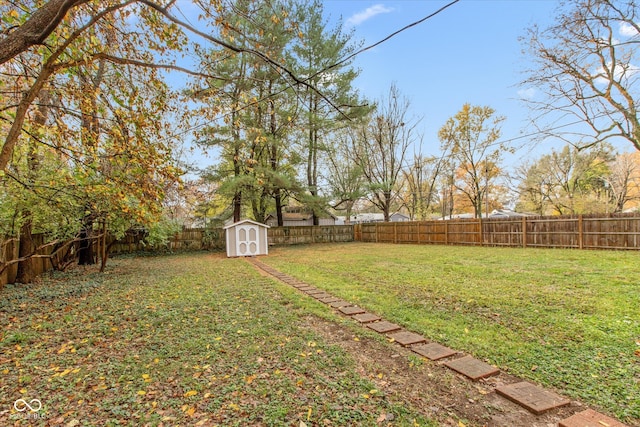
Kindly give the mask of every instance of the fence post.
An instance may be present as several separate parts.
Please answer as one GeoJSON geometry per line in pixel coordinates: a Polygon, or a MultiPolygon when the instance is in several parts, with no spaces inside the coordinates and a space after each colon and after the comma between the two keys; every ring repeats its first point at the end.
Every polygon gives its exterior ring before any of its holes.
{"type": "Polygon", "coordinates": [[[449,226],[448,228],[449,222],[448,224],[447,220],[444,220],[445,224],[445,245],[448,245],[449,243],[449,238],[448,240],[449,234],[449,226]]]}
{"type": "Polygon", "coordinates": [[[527,231],[526,216],[523,216],[522,219],[522,247],[525,248],[527,247],[527,231]]]}
{"type": "Polygon", "coordinates": [[[484,241],[484,237],[483,222],[482,218],[479,218],[479,234],[480,246],[483,246],[484,241]]]}
{"type": "Polygon", "coordinates": [[[578,245],[579,249],[583,249],[583,215],[579,213],[578,218],[578,245]]]}
{"type": "Polygon", "coordinates": [[[392,223],[394,224],[394,244],[397,244],[398,243],[397,238],[397,222],[392,223]]]}

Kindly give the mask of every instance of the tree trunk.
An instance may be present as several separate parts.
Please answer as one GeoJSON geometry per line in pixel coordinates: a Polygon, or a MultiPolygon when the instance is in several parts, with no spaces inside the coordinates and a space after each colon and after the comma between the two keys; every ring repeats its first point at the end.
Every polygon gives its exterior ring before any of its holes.
{"type": "Polygon", "coordinates": [[[84,219],[82,228],[79,236],[81,240],[80,241],[78,253],[78,265],[91,265],[95,264],[95,260],[92,236],[93,232],[93,219],[91,215],[87,215],[84,219]]]}
{"type": "Polygon", "coordinates": [[[280,189],[276,189],[274,199],[275,197],[276,211],[277,219],[277,223],[279,227],[282,227],[284,223],[283,221],[282,204],[282,200],[281,191],[280,189]]]}
{"type": "Polygon", "coordinates": [[[31,212],[25,212],[26,218],[25,222],[21,225],[19,244],[19,258],[25,258],[24,260],[18,263],[18,268],[17,272],[16,283],[24,283],[22,284],[31,283],[35,278],[35,271],[33,265],[33,261],[32,257],[35,252],[35,246],[32,237],[32,227],[31,212]]]}
{"type": "Polygon", "coordinates": [[[233,221],[238,223],[241,219],[242,198],[242,194],[241,191],[236,191],[236,192],[233,199],[233,221]]]}

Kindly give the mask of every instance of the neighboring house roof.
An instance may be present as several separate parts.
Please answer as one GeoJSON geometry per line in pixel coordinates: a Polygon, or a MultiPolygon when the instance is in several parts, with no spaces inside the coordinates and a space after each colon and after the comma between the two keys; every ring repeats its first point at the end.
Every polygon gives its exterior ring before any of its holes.
{"type": "MultiPolygon", "coordinates": [[[[350,222],[354,223],[384,222],[384,213],[358,213],[350,217],[350,222]]],[[[399,212],[395,212],[389,216],[391,222],[405,221],[409,221],[411,219],[407,216],[399,212]]],[[[345,221],[346,221],[346,217],[343,217],[345,221]]]]}
{"type": "Polygon", "coordinates": [[[410,217],[406,215],[399,212],[397,212],[390,215],[390,220],[393,221],[409,221],[410,219],[410,217]]]}
{"type": "Polygon", "coordinates": [[[467,213],[463,214],[458,214],[447,216],[440,218],[438,218],[438,220],[442,220],[459,219],[471,219],[475,218],[475,215],[470,213],[467,213]]]}
{"type": "Polygon", "coordinates": [[[488,217],[491,218],[522,217],[530,216],[530,214],[517,212],[506,209],[496,209],[491,212],[488,217]]]}
{"type": "MultiPolygon", "coordinates": [[[[312,218],[312,212],[282,212],[283,220],[288,221],[304,221],[308,220],[312,218]]],[[[323,211],[317,216],[320,218],[329,218],[336,219],[338,218],[329,212],[323,211]]],[[[265,219],[274,219],[278,216],[274,213],[270,213],[265,219]]]]}

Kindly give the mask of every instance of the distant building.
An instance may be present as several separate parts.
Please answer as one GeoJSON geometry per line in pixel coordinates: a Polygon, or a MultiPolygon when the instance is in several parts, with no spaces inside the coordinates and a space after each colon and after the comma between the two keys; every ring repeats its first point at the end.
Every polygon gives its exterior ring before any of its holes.
{"type": "MultiPolygon", "coordinates": [[[[283,226],[313,226],[313,212],[297,209],[297,212],[283,212],[283,226]]],[[[319,216],[319,225],[323,226],[330,225],[336,225],[336,221],[337,217],[327,212],[322,212],[319,216]]],[[[274,213],[268,215],[265,223],[271,227],[278,227],[277,215],[274,213]]]]}
{"type": "MultiPolygon", "coordinates": [[[[384,213],[360,213],[351,216],[349,222],[351,225],[356,224],[369,223],[384,222],[384,213]]],[[[397,212],[390,215],[390,222],[397,222],[410,221],[409,217],[399,212],[397,212]]],[[[347,224],[346,217],[342,216],[337,218],[336,225],[342,225],[347,224]]]]}
{"type": "MultiPolygon", "coordinates": [[[[482,218],[513,218],[533,216],[535,214],[516,212],[511,210],[505,209],[494,209],[488,216],[482,213],[482,218]]],[[[455,214],[450,216],[446,216],[442,218],[437,218],[440,220],[465,219],[474,219],[475,215],[472,213],[463,213],[461,214],[455,214]]]]}
{"type": "Polygon", "coordinates": [[[532,214],[526,213],[516,212],[511,210],[505,209],[497,209],[493,211],[489,214],[488,218],[510,218],[523,217],[532,216],[532,214]]]}

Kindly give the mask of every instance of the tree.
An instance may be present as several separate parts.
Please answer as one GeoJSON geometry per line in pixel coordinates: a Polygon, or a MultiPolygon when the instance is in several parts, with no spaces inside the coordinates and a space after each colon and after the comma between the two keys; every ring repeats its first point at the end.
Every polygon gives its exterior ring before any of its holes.
{"type": "Polygon", "coordinates": [[[327,154],[330,133],[343,122],[345,114],[352,119],[362,115],[366,112],[364,108],[360,107],[357,95],[352,88],[352,83],[359,73],[350,66],[351,61],[340,61],[355,51],[358,46],[352,43],[353,32],[349,34],[344,34],[341,25],[329,29],[322,16],[323,8],[321,1],[315,0],[310,3],[300,1],[297,12],[299,36],[292,48],[295,61],[294,68],[299,76],[309,76],[308,81],[314,87],[320,89],[326,98],[320,97],[318,93],[308,88],[300,94],[305,112],[300,117],[298,126],[301,133],[301,146],[306,158],[305,176],[309,197],[305,198],[306,203],[312,207],[314,225],[318,225],[318,212],[324,203],[319,196],[319,166],[322,162],[322,157],[327,154]],[[335,104],[341,106],[342,111],[337,111],[325,98],[331,99],[335,104]]]}
{"type": "Polygon", "coordinates": [[[587,150],[581,150],[567,145],[560,151],[553,150],[551,154],[544,155],[533,164],[523,169],[525,175],[520,187],[520,199],[519,204],[526,210],[534,210],[541,214],[576,214],[609,211],[609,196],[607,182],[607,178],[610,174],[609,164],[612,160],[612,148],[606,145],[595,146],[587,150]]]}
{"type": "Polygon", "coordinates": [[[437,198],[437,189],[436,187],[445,163],[443,158],[426,157],[421,154],[415,154],[413,164],[403,171],[405,188],[403,200],[403,204],[408,210],[411,220],[426,220],[432,209],[432,204],[437,198]]]}
{"type": "Polygon", "coordinates": [[[346,224],[350,223],[351,214],[355,203],[366,195],[365,186],[365,178],[354,157],[354,152],[349,141],[348,131],[344,129],[332,133],[333,140],[329,147],[327,159],[327,173],[326,178],[332,200],[331,205],[335,210],[345,210],[346,224]]]}
{"type": "Polygon", "coordinates": [[[385,221],[389,221],[391,207],[398,197],[399,183],[408,148],[415,140],[414,131],[418,121],[409,117],[408,113],[410,104],[407,98],[403,97],[395,84],[390,87],[388,98],[379,101],[374,112],[353,133],[353,144],[356,163],[360,168],[367,181],[370,201],[383,212],[385,221]]]}
{"type": "MultiPolygon", "coordinates": [[[[68,14],[52,35],[48,47],[24,52],[2,66],[4,88],[0,118],[9,125],[4,147],[11,146],[2,178],[21,214],[9,234],[18,234],[25,245],[19,268],[27,267],[35,249],[27,243],[31,230],[46,231],[52,239],[75,239],[79,246],[80,262],[94,263],[93,243],[96,238],[94,225],[101,223],[103,237],[107,222],[111,232],[120,236],[128,228],[138,225],[153,226],[160,214],[164,187],[177,179],[178,171],[172,159],[171,144],[167,144],[168,118],[173,97],[146,53],[139,52],[141,36],[128,27],[127,13],[116,13],[116,7],[95,22],[80,9],[68,14]],[[140,67],[136,61],[149,65],[140,67]]],[[[169,30],[163,37],[169,44],[176,41],[169,30]]]]}
{"type": "MultiPolygon", "coordinates": [[[[239,219],[244,200],[248,201],[255,220],[265,221],[269,209],[274,206],[279,225],[283,224],[282,212],[285,199],[289,193],[298,187],[293,166],[299,160],[289,139],[294,128],[299,107],[296,92],[282,76],[281,71],[263,58],[243,53],[229,55],[225,50],[216,49],[203,53],[202,58],[203,64],[211,64],[206,70],[220,78],[208,79],[193,92],[205,94],[200,99],[210,104],[204,106],[205,111],[212,104],[218,106],[212,110],[224,112],[224,118],[205,128],[202,144],[220,146],[222,155],[215,172],[209,176],[221,182],[220,191],[226,193],[233,201],[234,219],[239,219]]],[[[221,15],[230,25],[221,36],[241,47],[259,46],[270,55],[279,59],[286,68],[294,68],[290,52],[293,41],[297,35],[297,22],[290,13],[293,7],[291,2],[280,1],[267,4],[241,0],[229,4],[230,8],[221,15]]]]}
{"type": "Polygon", "coordinates": [[[481,218],[483,209],[483,203],[488,201],[488,187],[500,176],[500,164],[504,153],[510,149],[503,144],[497,142],[500,137],[500,125],[504,118],[500,116],[494,116],[495,110],[487,106],[472,106],[466,103],[459,112],[445,123],[438,133],[443,153],[447,156],[455,171],[454,184],[456,188],[464,194],[473,207],[476,218],[481,218]]]}
{"type": "Polygon", "coordinates": [[[610,174],[603,178],[606,182],[614,212],[621,212],[630,204],[640,199],[640,152],[624,153],[617,155],[613,161],[609,163],[610,174]]]}
{"type": "MultiPolygon", "coordinates": [[[[640,150],[640,118],[638,114],[640,57],[640,30],[639,21],[640,9],[635,0],[570,0],[558,11],[555,24],[544,30],[534,27],[528,30],[525,41],[535,64],[527,72],[528,77],[522,82],[523,86],[542,90],[545,99],[533,98],[527,102],[541,116],[552,116],[554,124],[558,121],[558,117],[576,119],[583,127],[572,126],[566,133],[561,128],[541,129],[541,135],[558,137],[571,144],[582,147],[621,138],[640,150]]],[[[539,122],[540,117],[535,117],[535,122],[539,122]]]]}

